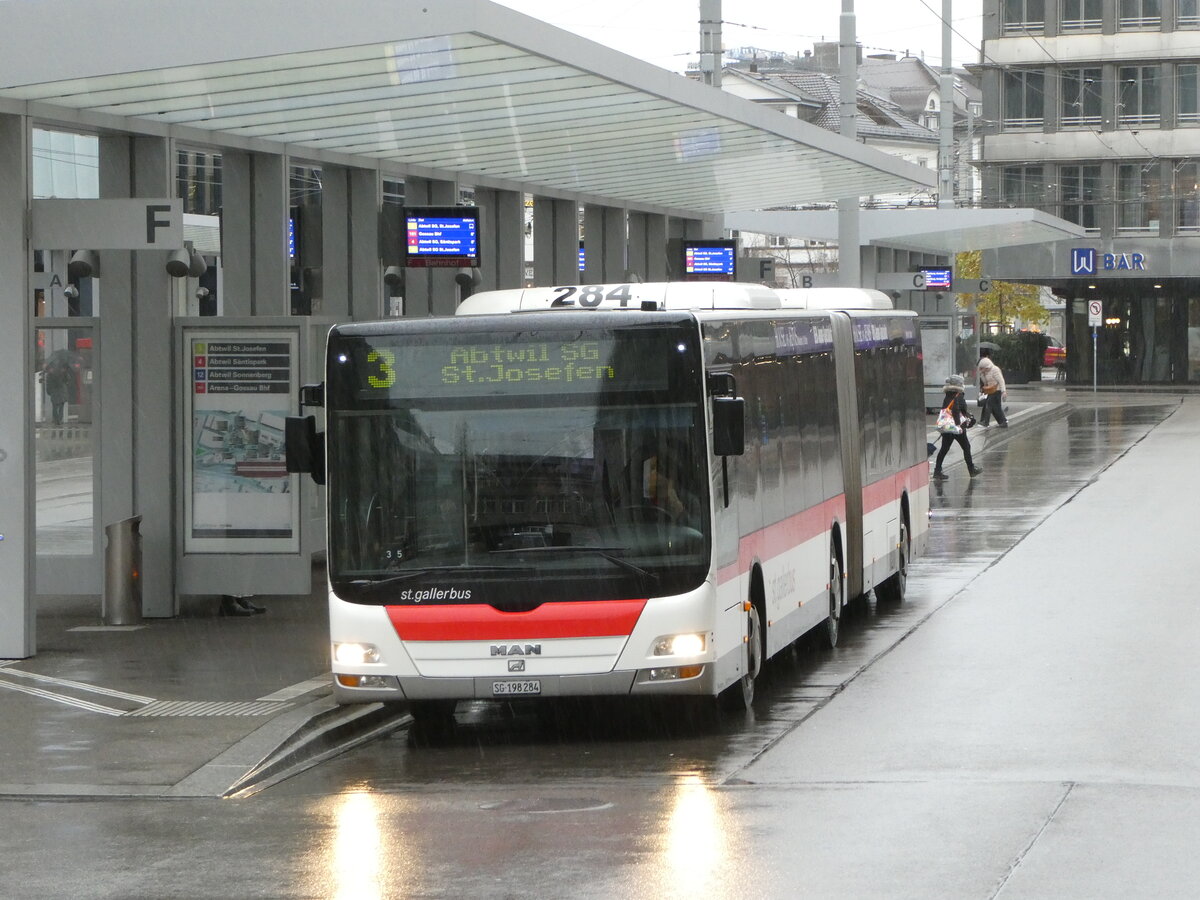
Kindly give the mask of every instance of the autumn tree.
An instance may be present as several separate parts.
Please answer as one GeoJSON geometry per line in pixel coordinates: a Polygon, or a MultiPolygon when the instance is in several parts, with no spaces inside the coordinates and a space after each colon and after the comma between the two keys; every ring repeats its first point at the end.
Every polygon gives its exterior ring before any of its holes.
{"type": "MultiPolygon", "coordinates": [[[[1040,301],[1040,288],[1034,285],[992,280],[991,291],[979,294],[958,293],[957,298],[958,306],[967,307],[974,303],[978,313],[980,322],[999,322],[1000,331],[1006,331],[1015,320],[1042,325],[1049,321],[1049,313],[1040,301]]],[[[982,251],[975,250],[957,253],[955,259],[955,276],[967,279],[978,279],[982,277],[982,251]]]]}

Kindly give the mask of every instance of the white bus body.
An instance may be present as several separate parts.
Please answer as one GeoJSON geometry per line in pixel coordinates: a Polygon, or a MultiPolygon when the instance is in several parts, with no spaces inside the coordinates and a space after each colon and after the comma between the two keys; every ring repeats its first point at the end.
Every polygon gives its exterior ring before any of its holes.
{"type": "Polygon", "coordinates": [[[583,286],[491,292],[466,299],[455,317],[337,326],[330,332],[325,389],[331,632],[336,697],[340,703],[408,701],[416,712],[445,713],[458,700],[521,696],[624,695],[716,696],[747,705],[763,662],[818,626],[834,644],[844,605],[874,588],[879,598],[902,599],[908,566],[927,540],[929,494],[919,333],[915,313],[892,310],[886,296],[873,291],[773,291],[760,285],[701,283],[583,286]],[[716,453],[735,438],[741,422],[741,453],[716,453]]]}

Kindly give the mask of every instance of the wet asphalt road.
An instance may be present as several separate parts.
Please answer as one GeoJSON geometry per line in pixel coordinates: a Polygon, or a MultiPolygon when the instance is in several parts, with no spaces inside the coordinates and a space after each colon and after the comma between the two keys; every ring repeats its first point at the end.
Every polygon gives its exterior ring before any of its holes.
{"type": "Polygon", "coordinates": [[[656,707],[600,704],[528,707],[482,704],[461,708],[452,733],[400,731],[242,801],[3,802],[4,896],[170,897],[755,896],[1003,897],[1194,896],[1200,869],[1200,760],[1199,681],[1191,678],[1197,620],[1190,553],[1195,492],[1185,480],[1163,477],[1195,464],[1200,398],[1071,396],[1074,412],[1024,433],[972,432],[983,476],[971,480],[960,463],[934,491],[930,554],[914,564],[904,605],[865,603],[847,623],[835,652],[808,641],[773,662],[752,713],[704,725],[656,707]]]}

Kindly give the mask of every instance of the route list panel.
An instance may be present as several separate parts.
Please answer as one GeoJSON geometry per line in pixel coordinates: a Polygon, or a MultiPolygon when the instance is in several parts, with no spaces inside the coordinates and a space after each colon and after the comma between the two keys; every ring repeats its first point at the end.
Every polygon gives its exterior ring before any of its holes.
{"type": "Polygon", "coordinates": [[[188,552],[246,552],[289,551],[298,546],[298,510],[295,477],[286,471],[284,424],[295,397],[296,337],[294,333],[248,334],[188,333],[185,345],[190,356],[191,372],[189,397],[192,409],[187,419],[191,429],[186,461],[189,528],[184,538],[188,552]]]}

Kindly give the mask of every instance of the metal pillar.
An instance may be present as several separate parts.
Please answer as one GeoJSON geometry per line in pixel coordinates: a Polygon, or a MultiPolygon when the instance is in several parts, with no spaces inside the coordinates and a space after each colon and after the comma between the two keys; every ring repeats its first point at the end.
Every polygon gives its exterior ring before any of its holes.
{"type": "Polygon", "coordinates": [[[635,276],[644,281],[648,280],[647,275],[648,270],[646,237],[647,233],[647,214],[639,212],[628,212],[628,226],[627,273],[624,277],[635,276]]]}
{"type": "Polygon", "coordinates": [[[584,242],[586,246],[586,269],[582,276],[582,282],[589,284],[599,284],[623,281],[626,268],[626,234],[624,209],[597,205],[587,205],[584,209],[584,242]]]}
{"type": "Polygon", "coordinates": [[[287,159],[283,156],[228,150],[222,151],[223,243],[224,314],[229,317],[252,315],[290,315],[289,275],[286,248],[288,205],[287,159]]]}
{"type": "MultiPolygon", "coordinates": [[[[164,617],[176,614],[176,559],[172,441],[166,438],[171,432],[175,375],[170,298],[173,286],[161,251],[103,251],[101,255],[104,282],[100,308],[101,329],[100,442],[100,500],[96,528],[137,515],[142,516],[143,556],[141,579],[144,616],[164,617]]],[[[106,136],[100,140],[100,192],[102,197],[162,197],[174,195],[173,141],[161,137],[106,136]]]]}
{"type": "Polygon", "coordinates": [[[537,286],[546,286],[579,283],[578,260],[579,223],[578,206],[572,201],[535,196],[533,218],[534,256],[534,281],[537,286]]]}
{"type": "Polygon", "coordinates": [[[647,280],[653,282],[667,281],[668,277],[667,250],[667,219],[666,215],[646,214],[646,272],[647,280]]]}
{"type": "Polygon", "coordinates": [[[623,281],[627,264],[627,222],[624,208],[604,207],[602,226],[603,239],[602,260],[602,282],[609,283],[623,281]]]}
{"type": "Polygon", "coordinates": [[[326,165],[322,167],[322,270],[320,282],[323,294],[320,307],[314,305],[313,314],[339,319],[370,320],[383,316],[382,268],[379,253],[379,180],[377,171],[326,165]]]}
{"type": "Polygon", "coordinates": [[[383,268],[380,256],[380,212],[382,201],[382,180],[378,171],[369,169],[349,169],[348,174],[349,204],[346,213],[349,248],[349,310],[351,318],[357,321],[377,319],[385,314],[384,299],[383,268]]]}
{"type": "Polygon", "coordinates": [[[481,210],[481,283],[478,290],[512,289],[522,287],[524,278],[524,200],[521,192],[476,188],[475,194],[476,202],[481,210]]]}
{"type": "Polygon", "coordinates": [[[30,159],[32,143],[30,122],[25,116],[0,114],[0,171],[6,174],[0,181],[0,272],[0,317],[6,326],[0,330],[0,376],[4,384],[23,387],[0,392],[0,532],[0,584],[0,658],[26,658],[36,653],[36,630],[33,450],[32,446],[33,378],[31,353],[32,303],[30,276],[33,267],[26,226],[31,191],[30,159]]]}
{"type": "Polygon", "coordinates": [[[349,170],[341,166],[322,165],[321,192],[321,296],[313,298],[312,313],[344,320],[349,317],[352,282],[349,252],[351,241],[349,170]]]}

